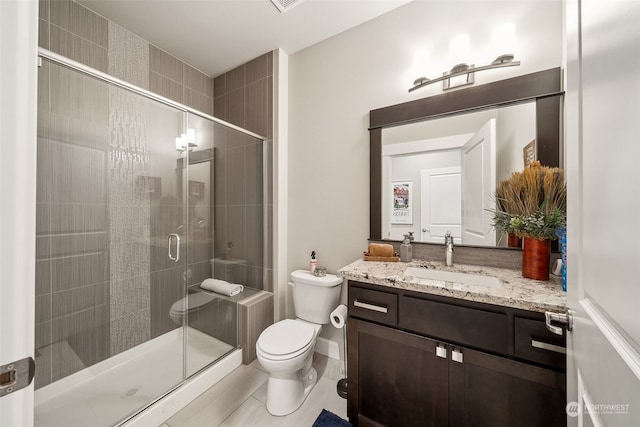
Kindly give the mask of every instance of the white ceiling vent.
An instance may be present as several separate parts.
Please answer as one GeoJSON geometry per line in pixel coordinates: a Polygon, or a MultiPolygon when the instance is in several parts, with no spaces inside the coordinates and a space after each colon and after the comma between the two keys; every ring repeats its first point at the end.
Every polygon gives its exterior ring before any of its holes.
{"type": "Polygon", "coordinates": [[[295,6],[303,2],[305,0],[271,0],[273,4],[277,7],[280,12],[283,13],[291,9],[295,6]]]}

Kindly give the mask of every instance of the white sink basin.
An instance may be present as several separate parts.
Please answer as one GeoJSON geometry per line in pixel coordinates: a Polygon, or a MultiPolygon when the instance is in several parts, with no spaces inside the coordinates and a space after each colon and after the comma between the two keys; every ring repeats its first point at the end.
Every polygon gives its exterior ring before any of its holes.
{"type": "Polygon", "coordinates": [[[501,280],[495,277],[476,274],[457,272],[446,271],[415,267],[408,267],[403,274],[411,277],[464,284],[469,285],[496,288],[504,288],[501,280]]]}

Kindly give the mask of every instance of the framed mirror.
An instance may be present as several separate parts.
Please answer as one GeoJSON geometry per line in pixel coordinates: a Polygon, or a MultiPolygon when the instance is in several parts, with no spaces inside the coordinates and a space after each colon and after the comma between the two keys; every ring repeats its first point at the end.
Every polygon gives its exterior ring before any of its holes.
{"type": "Polygon", "coordinates": [[[562,97],[560,68],[552,69],[382,108],[370,111],[370,239],[375,240],[401,240],[403,234],[412,230],[416,241],[442,243],[444,233],[451,230],[457,244],[477,246],[506,246],[506,236],[497,236],[490,223],[495,183],[507,177],[513,171],[522,170],[527,161],[538,160],[547,166],[559,166],[561,162],[561,107],[562,97]]]}

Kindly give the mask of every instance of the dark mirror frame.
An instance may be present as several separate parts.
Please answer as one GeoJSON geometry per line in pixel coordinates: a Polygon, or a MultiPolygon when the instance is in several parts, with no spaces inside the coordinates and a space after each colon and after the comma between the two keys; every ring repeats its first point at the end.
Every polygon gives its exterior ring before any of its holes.
{"type": "Polygon", "coordinates": [[[563,97],[561,69],[559,67],[495,82],[380,108],[370,111],[370,240],[382,240],[382,129],[411,123],[512,104],[532,101],[536,101],[536,137],[537,159],[545,166],[560,167],[561,111],[563,97]]]}

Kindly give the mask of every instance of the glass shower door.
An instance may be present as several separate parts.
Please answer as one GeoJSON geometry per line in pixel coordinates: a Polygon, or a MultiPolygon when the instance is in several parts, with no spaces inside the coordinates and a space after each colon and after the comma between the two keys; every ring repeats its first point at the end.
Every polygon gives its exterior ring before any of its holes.
{"type": "Polygon", "coordinates": [[[44,59],[39,74],[36,269],[36,342],[35,413],[36,425],[49,427],[79,425],[111,426],[135,413],[180,383],[185,377],[185,343],[180,304],[186,295],[187,273],[187,181],[188,151],[177,145],[176,138],[187,132],[185,112],[100,79],[44,59]]]}

